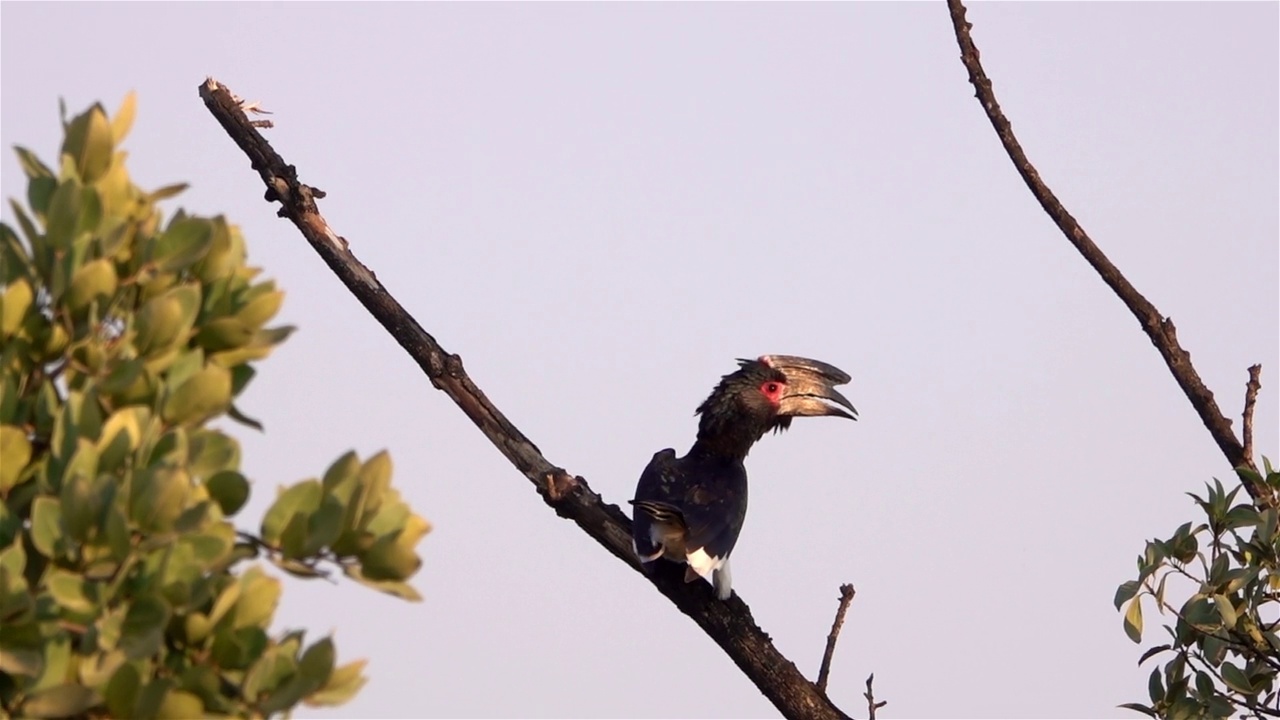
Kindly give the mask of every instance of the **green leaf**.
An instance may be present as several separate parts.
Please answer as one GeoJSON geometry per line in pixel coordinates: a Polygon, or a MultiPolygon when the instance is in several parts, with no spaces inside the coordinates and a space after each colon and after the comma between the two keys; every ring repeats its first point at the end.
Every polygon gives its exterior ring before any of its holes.
{"type": "Polygon", "coordinates": [[[136,114],[136,91],[130,90],[125,96],[111,120],[111,133],[114,143],[118,145],[127,135],[133,124],[136,114]]]}
{"type": "Polygon", "coordinates": [[[24,147],[20,146],[14,146],[15,153],[18,157],[19,164],[22,168],[28,179],[45,178],[53,179],[55,175],[52,170],[45,165],[38,157],[35,153],[24,147]]]}
{"type": "Polygon", "coordinates": [[[171,224],[155,242],[152,260],[162,272],[176,272],[185,270],[205,256],[212,246],[212,230],[210,222],[206,219],[186,218],[171,224]]]}
{"type": "Polygon", "coordinates": [[[240,309],[235,316],[246,328],[256,331],[262,328],[270,319],[276,315],[282,304],[284,296],[284,291],[274,291],[260,295],[240,309]]]}
{"type": "Polygon", "coordinates": [[[0,430],[0,456],[4,456],[4,462],[0,467],[0,495],[7,495],[8,491],[16,484],[26,469],[32,455],[32,446],[25,431],[12,425],[1,425],[0,430]]]}
{"type": "Polygon", "coordinates": [[[1172,703],[1166,712],[1166,716],[1167,720],[1199,720],[1204,716],[1198,703],[1186,697],[1182,697],[1172,703]]]}
{"type": "MultiPolygon", "coordinates": [[[[0,223],[0,286],[8,286],[20,279],[32,278],[35,274],[35,269],[31,259],[21,241],[14,230],[7,223],[0,223]]],[[[19,209],[15,213],[19,222],[24,228],[31,226],[30,219],[19,209]]],[[[17,203],[12,204],[17,207],[17,203]]]]}
{"type": "MultiPolygon", "coordinates": [[[[322,498],[322,488],[319,481],[313,479],[298,483],[281,491],[267,512],[262,522],[262,539],[271,545],[279,545],[283,542],[286,531],[294,521],[295,516],[301,517],[301,527],[305,530],[306,517],[318,509],[322,498]]],[[[297,550],[301,550],[301,539],[297,539],[297,550]]]]}
{"type": "Polygon", "coordinates": [[[406,582],[398,581],[385,581],[373,580],[363,576],[360,567],[352,565],[343,565],[344,574],[363,585],[391,595],[410,602],[419,602],[423,599],[419,592],[406,582]]]}
{"type": "Polygon", "coordinates": [[[34,718],[63,718],[81,714],[101,702],[102,698],[96,691],[74,683],[62,683],[36,692],[29,696],[21,707],[21,715],[34,718]]]}
{"type": "MultiPolygon", "coordinates": [[[[1208,699],[1208,712],[1211,717],[1216,718],[1228,718],[1233,716],[1236,711],[1235,705],[1226,697],[1222,695],[1216,695],[1208,699]]],[[[1271,704],[1272,700],[1269,699],[1266,703],[1271,704]]]]}
{"type": "Polygon", "coordinates": [[[11,675],[22,676],[29,678],[34,678],[40,675],[43,668],[43,656],[38,650],[15,647],[8,647],[0,646],[0,670],[11,675]]]}
{"type": "Polygon", "coordinates": [[[1118,707],[1140,712],[1154,718],[1159,716],[1151,707],[1138,703],[1125,703],[1117,706],[1118,707]]]}
{"type": "Polygon", "coordinates": [[[1148,686],[1149,697],[1153,703],[1159,703],[1165,699],[1165,691],[1160,670],[1158,668],[1153,670],[1149,677],[1148,686]]]}
{"type": "Polygon", "coordinates": [[[1238,618],[1236,610],[1233,606],[1229,598],[1222,594],[1214,594],[1213,600],[1218,612],[1222,619],[1225,626],[1228,630],[1235,628],[1238,618]]]}
{"type": "Polygon", "coordinates": [[[81,683],[89,687],[105,689],[111,678],[126,661],[124,653],[118,650],[99,651],[81,659],[79,671],[81,683]]]}
{"type": "Polygon", "coordinates": [[[196,423],[204,420],[225,410],[230,403],[231,395],[231,375],[227,369],[214,365],[208,365],[181,384],[166,400],[162,410],[162,417],[167,421],[175,424],[196,423]]]}
{"type": "Polygon", "coordinates": [[[0,297],[0,339],[7,339],[12,336],[21,328],[34,299],[34,294],[31,284],[23,278],[5,288],[0,297]]]}
{"type": "Polygon", "coordinates": [[[139,672],[133,664],[123,664],[113,675],[107,686],[105,694],[108,709],[113,717],[121,718],[136,717],[135,711],[141,684],[141,677],[139,672]]]}
{"type": "Polygon", "coordinates": [[[1222,663],[1220,669],[1223,679],[1230,688],[1246,695],[1254,695],[1257,691],[1244,673],[1236,666],[1228,661],[1222,663]]]}
{"type": "Polygon", "coordinates": [[[86,540],[99,517],[102,508],[96,505],[97,453],[92,443],[82,438],[78,442],[78,450],[66,469],[59,498],[63,517],[63,526],[70,539],[79,542],[86,540]]]}
{"type": "Polygon", "coordinates": [[[244,583],[242,582],[234,582],[227,585],[219,595],[212,608],[209,615],[209,622],[215,625],[230,611],[235,608],[240,596],[244,583]]]}
{"type": "Polygon", "coordinates": [[[281,591],[281,586],[278,580],[262,573],[260,569],[255,567],[246,572],[241,579],[242,589],[236,603],[234,627],[238,629],[247,627],[266,626],[270,621],[277,605],[281,591]]]}
{"type": "Polygon", "coordinates": [[[325,495],[319,508],[308,517],[307,528],[307,539],[302,551],[302,556],[310,556],[331,545],[337,540],[342,531],[345,509],[342,503],[332,495],[325,495]]]}
{"type": "Polygon", "coordinates": [[[189,185],[185,181],[164,186],[148,194],[149,199],[154,203],[177,196],[188,189],[189,185]]]}
{"type": "Polygon", "coordinates": [[[200,346],[205,348],[212,353],[243,347],[253,340],[256,331],[237,317],[221,317],[204,324],[196,335],[196,340],[200,346]]]}
{"type": "Polygon", "coordinates": [[[91,183],[103,175],[110,165],[113,151],[113,135],[111,126],[101,106],[95,104],[90,109],[73,119],[67,129],[62,151],[63,154],[70,155],[74,162],[80,178],[87,183],[91,183]]]}
{"type": "Polygon", "coordinates": [[[66,540],[62,524],[62,514],[59,501],[51,497],[43,496],[36,498],[32,506],[31,525],[31,536],[32,542],[38,551],[47,558],[54,559],[61,557],[66,540]]]}
{"type": "Polygon", "coordinates": [[[1140,588],[1139,582],[1130,580],[1122,584],[1117,588],[1114,599],[1115,609],[1119,610],[1123,604],[1135,597],[1140,588]]]}
{"type": "Polygon", "coordinates": [[[188,720],[192,718],[204,717],[206,713],[204,705],[200,698],[193,694],[182,690],[171,689],[165,695],[159,706],[156,716],[157,720],[188,720]]]}
{"type": "Polygon", "coordinates": [[[240,448],[238,442],[232,437],[218,430],[200,430],[192,435],[190,441],[190,472],[194,477],[206,479],[226,470],[235,470],[240,464],[240,448]]]}
{"type": "Polygon", "coordinates": [[[1130,603],[1124,619],[1124,629],[1128,637],[1135,643],[1141,643],[1141,638],[1143,625],[1141,603],[1141,597],[1136,597],[1130,603]]]}
{"type": "Polygon", "coordinates": [[[259,431],[263,431],[264,427],[261,422],[251,417],[244,415],[232,402],[227,411],[227,416],[231,419],[241,424],[259,431]]]}
{"type": "Polygon", "coordinates": [[[315,643],[304,652],[299,662],[299,674],[312,686],[318,688],[327,683],[334,669],[335,659],[335,650],[331,637],[326,637],[315,643]]]}
{"type": "Polygon", "coordinates": [[[164,641],[164,632],[171,614],[170,607],[164,599],[156,595],[144,595],[136,598],[129,607],[122,626],[119,647],[132,661],[153,656],[158,652],[164,641]]]}
{"type": "Polygon", "coordinates": [[[400,542],[399,536],[385,536],[380,538],[366,551],[358,555],[363,576],[374,581],[383,580],[402,581],[412,576],[422,564],[412,547],[400,542]]]}
{"type": "Polygon", "coordinates": [[[363,670],[368,661],[358,660],[336,668],[330,675],[329,679],[322,688],[305,699],[306,704],[313,706],[332,706],[344,704],[352,698],[366,683],[367,679],[363,674],[363,670]]]}
{"type": "Polygon", "coordinates": [[[1149,658],[1162,652],[1170,650],[1172,646],[1166,644],[1153,647],[1144,652],[1138,661],[1138,665],[1140,666],[1149,658]]]}
{"type": "Polygon", "coordinates": [[[1203,697],[1209,697],[1215,694],[1215,687],[1212,679],[1205,671],[1197,671],[1195,678],[1195,687],[1198,694],[1203,697]]]}
{"type": "Polygon", "coordinates": [[[137,332],[135,344],[142,356],[154,356],[173,347],[176,343],[185,340],[195,321],[200,307],[200,287],[193,284],[184,284],[167,290],[147,301],[135,317],[137,332]]]}
{"type": "Polygon", "coordinates": [[[88,597],[86,583],[82,574],[68,572],[62,569],[54,568],[47,572],[44,580],[46,588],[57,604],[61,607],[77,614],[90,614],[96,610],[96,604],[88,597]]]}
{"type": "Polygon", "coordinates": [[[247,479],[238,472],[229,470],[215,474],[206,481],[206,488],[210,495],[218,504],[224,515],[228,517],[232,516],[242,508],[249,497],[250,489],[247,479]]]}
{"type": "Polygon", "coordinates": [[[62,298],[62,304],[74,313],[85,311],[94,301],[101,303],[115,294],[118,286],[118,278],[114,262],[106,258],[101,258],[82,265],[74,273],[67,291],[62,298]]]}
{"type": "MultiPolygon", "coordinates": [[[[322,482],[326,491],[333,492],[339,487],[355,477],[360,469],[360,463],[358,457],[354,451],[349,451],[332,463],[325,473],[322,482]]],[[[347,498],[343,497],[344,503],[347,498]]]]}

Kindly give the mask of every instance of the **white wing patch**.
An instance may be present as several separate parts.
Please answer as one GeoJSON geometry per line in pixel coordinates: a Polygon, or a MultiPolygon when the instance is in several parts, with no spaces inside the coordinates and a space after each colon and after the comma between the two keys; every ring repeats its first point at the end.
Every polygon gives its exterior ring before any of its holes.
{"type": "Polygon", "coordinates": [[[732,592],[732,582],[728,556],[722,557],[710,556],[703,547],[687,555],[686,561],[689,566],[702,577],[712,584],[719,599],[727,600],[732,592]]]}
{"type": "MultiPolygon", "coordinates": [[[[719,599],[726,600],[732,595],[732,582],[728,557],[717,557],[709,555],[703,547],[687,555],[685,559],[688,566],[704,579],[712,584],[719,599]]],[[[665,549],[661,542],[662,538],[656,527],[651,527],[650,532],[651,542],[659,547],[652,556],[641,555],[633,539],[633,549],[641,562],[650,562],[656,560],[664,554],[665,549]]]]}
{"type": "Polygon", "coordinates": [[[686,560],[687,564],[702,577],[712,584],[716,591],[718,598],[722,600],[728,599],[732,591],[728,557],[718,557],[710,556],[705,549],[701,548],[687,555],[686,560]]]}

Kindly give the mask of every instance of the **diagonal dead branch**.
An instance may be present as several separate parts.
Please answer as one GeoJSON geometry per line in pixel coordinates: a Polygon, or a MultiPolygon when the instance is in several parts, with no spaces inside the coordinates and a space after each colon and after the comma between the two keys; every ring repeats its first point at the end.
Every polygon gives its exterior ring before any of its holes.
{"type": "Polygon", "coordinates": [[[1260,380],[1261,364],[1256,364],[1248,368],[1249,378],[1247,384],[1242,419],[1242,444],[1245,457],[1252,460],[1253,456],[1253,415],[1258,393],[1261,388],[1260,380]]]}
{"type": "Polygon", "coordinates": [[[817,680],[817,689],[825,695],[828,682],[831,664],[838,638],[841,631],[848,608],[857,592],[852,584],[842,584],[840,588],[840,594],[839,603],[827,641],[817,680]]]}
{"type": "MultiPolygon", "coordinates": [[[[332,230],[314,202],[325,194],[298,181],[296,169],[281,158],[255,128],[232,93],[211,78],[199,86],[199,93],[212,115],[247,156],[266,185],[266,200],[282,203],[277,215],[289,219],[346,287],[420,366],[433,385],[450,397],[498,449],[526,477],[557,514],[572,521],[617,558],[641,573],[631,545],[631,520],[615,505],[606,503],[581,479],[552,464],[492,403],[464,371],[460,356],[447,353],[383,287],[372,271],[354,258],[345,239],[332,230]]],[[[748,606],[737,596],[719,602],[705,583],[685,584],[680,573],[645,575],[681,612],[689,616],[709,635],[786,718],[843,719],[847,717],[774,646],[769,636],[755,624],[748,606]]]]}
{"type": "MultiPolygon", "coordinates": [[[[1044,182],[1025,154],[995,96],[992,85],[981,64],[979,50],[973,42],[963,0],[947,0],[955,36],[976,95],[1010,159],[1033,195],[1063,234],[1130,310],[1163,358],[1170,371],[1233,469],[1243,466],[1256,471],[1254,462],[1232,430],[1231,422],[1218,407],[1212,393],[1204,384],[1191,362],[1189,353],[1180,346],[1172,320],[1167,318],[1130,283],[1095,243],[1044,182]]],[[[1258,505],[1273,505],[1276,499],[1265,485],[1246,482],[1245,487],[1258,505]]]]}

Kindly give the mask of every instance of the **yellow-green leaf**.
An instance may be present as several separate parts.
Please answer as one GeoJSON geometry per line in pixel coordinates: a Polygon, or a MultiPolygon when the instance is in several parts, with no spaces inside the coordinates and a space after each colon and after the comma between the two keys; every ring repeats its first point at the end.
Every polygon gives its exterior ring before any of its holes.
{"type": "Polygon", "coordinates": [[[44,689],[29,695],[18,711],[20,716],[36,718],[63,718],[78,715],[101,702],[102,698],[95,690],[73,683],[62,683],[44,689]]]}
{"type": "Polygon", "coordinates": [[[239,310],[236,314],[236,318],[249,328],[256,331],[262,328],[270,319],[276,315],[282,304],[284,297],[284,292],[279,290],[265,293],[255,298],[239,310]]]}
{"type": "Polygon", "coordinates": [[[0,464],[0,494],[6,494],[16,483],[26,468],[32,454],[32,447],[25,431],[15,426],[3,424],[0,428],[0,456],[4,457],[4,462],[0,464]]]}
{"type": "Polygon", "coordinates": [[[166,421],[176,424],[202,421],[213,415],[224,411],[231,401],[231,373],[225,368],[214,365],[207,365],[180,385],[165,401],[161,415],[166,421]]]}
{"type": "Polygon", "coordinates": [[[216,352],[243,347],[253,339],[255,334],[255,329],[248,326],[239,317],[222,317],[204,324],[196,335],[196,341],[203,347],[211,352],[216,352]]]}
{"type": "Polygon", "coordinates": [[[313,706],[329,706],[340,705],[351,699],[363,686],[367,682],[367,678],[362,673],[368,661],[361,659],[333,669],[328,681],[322,688],[305,699],[306,704],[313,706]]]}
{"type": "Polygon", "coordinates": [[[62,299],[63,304],[74,312],[82,310],[95,300],[101,301],[114,295],[118,286],[118,278],[114,262],[106,258],[99,258],[83,265],[75,271],[68,289],[62,299]]]}
{"type": "Polygon", "coordinates": [[[209,250],[212,245],[212,226],[209,220],[201,218],[184,218],[171,224],[156,241],[152,259],[162,272],[174,272],[184,270],[200,260],[209,250]]]}
{"type": "Polygon", "coordinates": [[[156,715],[157,720],[186,720],[205,716],[205,708],[200,698],[193,694],[185,691],[171,689],[165,695],[156,715]]]}
{"type": "Polygon", "coordinates": [[[7,339],[19,330],[34,298],[34,293],[29,282],[24,277],[9,285],[0,296],[0,339],[7,339]]]}
{"type": "Polygon", "coordinates": [[[62,152],[72,158],[80,178],[87,183],[92,183],[100,177],[110,165],[113,149],[113,134],[111,126],[101,106],[96,104],[85,112],[73,119],[67,129],[62,152]]]}
{"type": "Polygon", "coordinates": [[[135,119],[136,113],[136,104],[137,96],[135,91],[129,90],[111,120],[111,126],[112,136],[115,144],[119,144],[127,135],[135,119]]]}
{"type": "Polygon", "coordinates": [[[1130,603],[1125,615],[1124,622],[1124,629],[1127,635],[1133,642],[1140,643],[1142,634],[1143,624],[1141,604],[1141,596],[1134,598],[1130,603]]]}

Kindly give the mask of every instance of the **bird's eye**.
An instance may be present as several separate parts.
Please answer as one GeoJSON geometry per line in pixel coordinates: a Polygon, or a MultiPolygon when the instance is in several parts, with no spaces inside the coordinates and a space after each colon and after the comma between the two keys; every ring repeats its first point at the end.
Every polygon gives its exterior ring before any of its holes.
{"type": "Polygon", "coordinates": [[[761,387],[762,392],[767,396],[775,396],[780,391],[781,387],[780,383],[772,381],[764,383],[761,387]]]}

